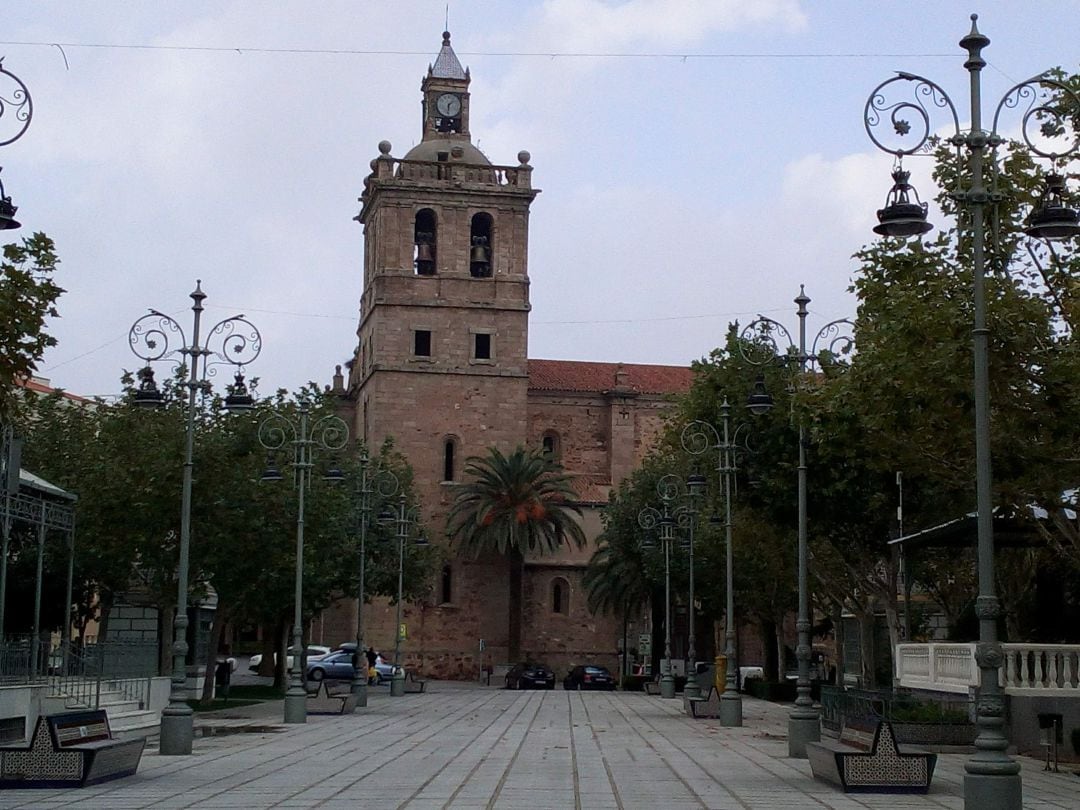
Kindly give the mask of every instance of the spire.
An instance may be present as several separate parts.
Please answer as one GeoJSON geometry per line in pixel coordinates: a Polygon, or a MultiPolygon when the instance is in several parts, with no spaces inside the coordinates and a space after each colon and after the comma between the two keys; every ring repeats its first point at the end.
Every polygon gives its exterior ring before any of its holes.
{"type": "Polygon", "coordinates": [[[434,64],[430,69],[429,75],[435,78],[463,80],[468,78],[467,74],[450,45],[450,35],[449,31],[444,31],[442,46],[434,64]]]}

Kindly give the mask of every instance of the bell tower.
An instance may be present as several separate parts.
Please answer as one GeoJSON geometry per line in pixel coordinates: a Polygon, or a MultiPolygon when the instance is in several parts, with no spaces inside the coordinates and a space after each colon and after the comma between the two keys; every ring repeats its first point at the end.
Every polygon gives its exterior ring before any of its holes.
{"type": "Polygon", "coordinates": [[[450,46],[450,33],[444,33],[441,50],[422,81],[422,140],[402,157],[394,157],[391,144],[384,140],[365,180],[358,219],[364,230],[364,287],[360,304],[359,345],[350,370],[348,392],[355,405],[355,434],[375,449],[390,435],[413,466],[416,484],[431,519],[451,500],[451,482],[460,481],[464,460],[494,445],[506,450],[525,442],[529,295],[527,264],[529,206],[535,197],[528,151],[519,152],[517,165],[495,165],[470,141],[470,76],[450,46]]]}

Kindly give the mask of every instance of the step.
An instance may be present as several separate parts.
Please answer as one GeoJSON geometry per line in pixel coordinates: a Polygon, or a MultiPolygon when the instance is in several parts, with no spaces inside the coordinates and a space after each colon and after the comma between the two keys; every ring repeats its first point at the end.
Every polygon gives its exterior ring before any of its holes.
{"type": "Polygon", "coordinates": [[[131,739],[139,737],[149,737],[158,734],[160,726],[160,712],[145,710],[132,711],[115,713],[107,709],[110,729],[114,738],[121,739],[131,739]]]}

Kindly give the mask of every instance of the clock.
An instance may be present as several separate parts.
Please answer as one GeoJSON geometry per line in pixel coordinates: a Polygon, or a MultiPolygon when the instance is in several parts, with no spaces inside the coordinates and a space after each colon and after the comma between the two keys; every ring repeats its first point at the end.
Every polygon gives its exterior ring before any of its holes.
{"type": "Polygon", "coordinates": [[[451,93],[443,93],[436,100],[436,109],[440,116],[451,118],[457,117],[461,111],[461,100],[458,95],[451,93]]]}

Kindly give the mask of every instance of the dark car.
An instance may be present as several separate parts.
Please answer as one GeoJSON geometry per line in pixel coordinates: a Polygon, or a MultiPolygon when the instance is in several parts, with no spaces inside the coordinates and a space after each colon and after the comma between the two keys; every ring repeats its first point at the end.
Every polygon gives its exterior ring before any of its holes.
{"type": "Polygon", "coordinates": [[[590,689],[613,690],[617,687],[615,679],[607,669],[601,666],[589,665],[578,665],[570,670],[563,682],[564,690],[581,690],[590,689]]]}
{"type": "Polygon", "coordinates": [[[555,675],[549,668],[541,664],[531,663],[521,663],[516,665],[506,674],[505,683],[507,689],[554,689],[555,683],[555,675]]]}

